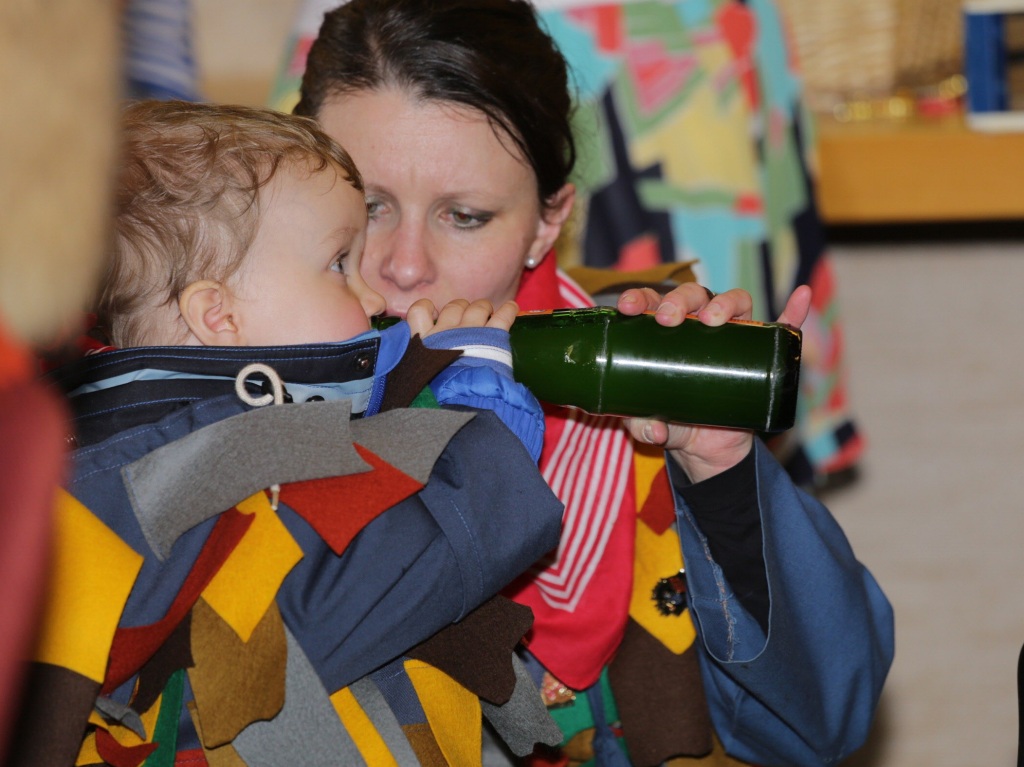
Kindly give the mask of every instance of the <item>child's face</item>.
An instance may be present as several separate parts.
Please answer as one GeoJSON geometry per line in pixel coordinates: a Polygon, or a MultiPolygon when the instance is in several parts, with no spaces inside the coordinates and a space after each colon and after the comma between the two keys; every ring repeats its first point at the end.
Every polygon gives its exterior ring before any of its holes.
{"type": "Polygon", "coordinates": [[[262,208],[257,235],[241,269],[229,280],[244,345],[257,346],[344,341],[370,329],[370,317],[384,311],[384,298],[369,288],[359,274],[359,263],[365,243],[367,216],[364,197],[332,167],[311,174],[302,167],[282,166],[262,193],[262,208]]]}

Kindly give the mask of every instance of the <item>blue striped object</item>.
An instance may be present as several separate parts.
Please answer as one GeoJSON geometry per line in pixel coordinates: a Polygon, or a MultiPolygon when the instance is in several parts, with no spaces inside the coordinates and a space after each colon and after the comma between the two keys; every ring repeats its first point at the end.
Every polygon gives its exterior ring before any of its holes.
{"type": "Polygon", "coordinates": [[[127,0],[122,19],[126,96],[135,99],[142,98],[200,100],[197,64],[193,53],[192,12],[191,0],[127,0]]]}

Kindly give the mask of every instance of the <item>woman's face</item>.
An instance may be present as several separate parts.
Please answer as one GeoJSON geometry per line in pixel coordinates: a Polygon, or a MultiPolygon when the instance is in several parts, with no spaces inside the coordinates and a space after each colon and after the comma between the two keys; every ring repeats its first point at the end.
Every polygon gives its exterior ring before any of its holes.
{"type": "Polygon", "coordinates": [[[511,142],[500,142],[483,113],[448,103],[417,100],[398,88],[335,96],[325,103],[318,118],[325,130],[351,154],[364,179],[370,226],[360,271],[371,288],[385,296],[388,314],[403,316],[416,299],[430,298],[438,308],[454,298],[489,298],[496,306],[515,295],[527,259],[539,263],[551,247],[572,204],[572,187],[568,184],[558,195],[560,207],[542,217],[534,172],[511,142]]]}

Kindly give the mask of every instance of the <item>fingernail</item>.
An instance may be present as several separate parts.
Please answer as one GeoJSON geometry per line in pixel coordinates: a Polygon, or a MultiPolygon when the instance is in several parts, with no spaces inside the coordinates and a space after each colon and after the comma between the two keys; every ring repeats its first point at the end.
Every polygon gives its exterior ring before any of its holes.
{"type": "Polygon", "coordinates": [[[722,309],[720,305],[713,302],[706,305],[703,309],[703,311],[708,313],[709,315],[717,317],[722,314],[722,309]]]}
{"type": "Polygon", "coordinates": [[[627,304],[637,304],[637,297],[632,293],[625,293],[620,299],[620,303],[627,304]]]}
{"type": "Polygon", "coordinates": [[[651,426],[648,424],[643,427],[642,432],[642,437],[643,441],[649,444],[653,444],[653,434],[651,426]]]}

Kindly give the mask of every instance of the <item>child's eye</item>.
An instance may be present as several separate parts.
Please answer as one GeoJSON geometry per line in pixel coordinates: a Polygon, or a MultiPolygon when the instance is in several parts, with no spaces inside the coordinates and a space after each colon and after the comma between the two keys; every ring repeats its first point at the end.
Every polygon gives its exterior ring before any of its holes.
{"type": "Polygon", "coordinates": [[[345,266],[349,253],[347,250],[346,252],[339,254],[334,260],[331,265],[331,270],[344,274],[346,273],[345,266]]]}
{"type": "Polygon", "coordinates": [[[473,229],[481,227],[488,223],[493,218],[493,214],[482,212],[456,208],[451,210],[449,214],[451,221],[456,228],[463,229],[473,229]]]}

